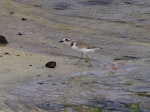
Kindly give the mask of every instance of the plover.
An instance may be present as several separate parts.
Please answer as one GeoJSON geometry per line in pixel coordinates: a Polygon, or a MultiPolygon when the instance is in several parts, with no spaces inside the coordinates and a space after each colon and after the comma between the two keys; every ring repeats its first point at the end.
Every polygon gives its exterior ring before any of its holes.
{"type": "Polygon", "coordinates": [[[89,66],[92,66],[92,64],[91,64],[89,56],[86,54],[89,52],[96,52],[94,51],[98,49],[102,49],[102,48],[94,46],[84,42],[80,41],[74,41],[69,38],[65,38],[59,42],[64,42],[66,44],[74,50],[81,52],[81,56],[79,60],[75,63],[77,65],[83,57],[83,54],[86,55],[89,66]]]}

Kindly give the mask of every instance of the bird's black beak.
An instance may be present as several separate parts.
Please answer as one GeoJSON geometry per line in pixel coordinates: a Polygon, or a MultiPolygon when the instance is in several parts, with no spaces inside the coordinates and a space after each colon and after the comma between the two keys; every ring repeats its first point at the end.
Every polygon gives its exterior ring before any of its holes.
{"type": "Polygon", "coordinates": [[[65,41],[62,40],[58,42],[60,42],[61,43],[65,41]]]}

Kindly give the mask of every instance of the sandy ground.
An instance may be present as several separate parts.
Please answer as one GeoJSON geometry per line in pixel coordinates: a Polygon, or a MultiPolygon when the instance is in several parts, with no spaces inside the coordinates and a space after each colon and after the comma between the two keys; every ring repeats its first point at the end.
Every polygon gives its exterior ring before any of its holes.
{"type": "MultiPolygon", "coordinates": [[[[89,70],[90,68],[82,66],[82,68],[78,66],[72,65],[73,61],[76,61],[76,59],[72,59],[61,57],[63,56],[44,55],[29,52],[21,50],[22,49],[15,49],[8,47],[1,47],[0,50],[1,51],[0,56],[1,56],[0,59],[1,64],[0,65],[0,74],[1,72],[0,79],[0,90],[1,92],[7,88],[10,88],[18,84],[19,83],[32,80],[37,80],[40,78],[38,77],[46,79],[49,76],[57,75],[58,76],[62,74],[69,74],[75,72],[79,72],[84,70],[89,70]],[[56,68],[47,68],[46,69],[45,64],[50,61],[56,61],[57,63],[57,64],[56,68]],[[8,53],[10,54],[7,54],[8,53]]],[[[3,97],[2,93],[1,96],[1,102],[3,98],[3,97]]],[[[0,107],[3,109],[3,106],[0,107]]]]}
{"type": "MultiPolygon", "coordinates": [[[[0,46],[0,112],[14,112],[5,104],[6,98],[3,92],[20,84],[30,81],[44,80],[51,76],[54,77],[59,77],[74,73],[78,73],[88,71],[93,71],[102,70],[95,73],[103,74],[102,66],[109,66],[109,70],[105,73],[107,82],[111,76],[109,71],[112,65],[117,63],[112,60],[124,56],[133,56],[138,58],[138,60],[123,60],[123,63],[130,65],[136,65],[137,67],[135,70],[123,71],[123,74],[127,75],[127,77],[122,77],[118,82],[123,81],[124,84],[130,84],[135,88],[137,83],[141,86],[145,87],[149,86],[150,46],[150,34],[149,30],[150,28],[149,1],[145,0],[143,3],[139,2],[131,4],[125,4],[122,2],[114,3],[108,6],[102,6],[98,7],[93,6],[78,4],[74,1],[62,1],[71,4],[68,10],[55,10],[56,5],[63,2],[59,0],[42,2],[41,0],[33,1],[35,0],[0,0],[0,33],[7,38],[9,44],[5,46],[0,46]],[[79,39],[104,48],[103,50],[99,50],[95,53],[91,54],[93,67],[87,67],[87,63],[83,60],[78,66],[74,65],[80,55],[80,54],[73,51],[68,47],[62,44],[60,46],[59,40],[67,36],[72,37],[75,41],[79,39]],[[45,64],[50,61],[56,61],[57,65],[56,68],[46,68],[45,64]],[[19,35],[20,32],[23,35],[19,35]],[[24,18],[28,20],[23,20],[24,18]]],[[[145,102],[149,102],[149,96],[150,92],[148,87],[141,92],[146,92],[147,97],[143,99],[144,103],[142,103],[143,108],[149,109],[145,102]]],[[[80,81],[76,80],[79,85],[85,81],[92,78],[91,77],[83,78],[79,77],[80,81]]],[[[97,81],[96,77],[100,81],[104,81],[99,77],[94,76],[96,78],[91,80],[97,81]]],[[[82,92],[82,88],[75,86],[75,90],[78,89],[82,92]]],[[[83,88],[88,91],[89,87],[83,88]]],[[[100,91],[106,92],[104,88],[100,91]]],[[[117,71],[114,76],[119,74],[117,71]]],[[[76,84],[76,81],[70,83],[76,84]]],[[[69,91],[73,93],[74,89],[69,91]]],[[[99,93],[97,91],[97,95],[101,95],[99,93]]],[[[78,94],[75,98],[80,96],[78,94]]],[[[100,88],[95,88],[96,90],[100,88]]]]}

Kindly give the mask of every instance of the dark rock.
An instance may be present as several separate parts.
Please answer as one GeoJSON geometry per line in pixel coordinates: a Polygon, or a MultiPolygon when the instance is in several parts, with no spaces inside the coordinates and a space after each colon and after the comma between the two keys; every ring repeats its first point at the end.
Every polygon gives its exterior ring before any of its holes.
{"type": "Polygon", "coordinates": [[[52,85],[56,85],[54,82],[52,85]]]}
{"type": "Polygon", "coordinates": [[[10,14],[14,14],[14,12],[10,12],[10,14]]]}
{"type": "Polygon", "coordinates": [[[25,35],[20,32],[16,35],[21,35],[19,36],[23,35],[25,35]]]}
{"type": "Polygon", "coordinates": [[[10,55],[7,51],[4,55],[10,55]]]}
{"type": "Polygon", "coordinates": [[[69,78],[72,79],[74,79],[74,77],[69,78]]]}
{"type": "Polygon", "coordinates": [[[51,61],[45,64],[45,66],[49,68],[55,68],[56,66],[56,62],[55,61],[51,61]]]}
{"type": "Polygon", "coordinates": [[[8,44],[8,41],[5,39],[7,38],[1,35],[0,36],[0,44],[8,44]]]}
{"type": "Polygon", "coordinates": [[[56,5],[54,9],[59,10],[64,10],[68,9],[70,5],[67,3],[60,3],[56,5]]]}
{"type": "Polygon", "coordinates": [[[40,77],[40,75],[37,75],[37,77],[40,77]]]}
{"type": "Polygon", "coordinates": [[[23,21],[24,21],[28,20],[25,18],[20,19],[23,21]]]}
{"type": "Polygon", "coordinates": [[[63,85],[67,83],[63,82],[62,85],[63,83],[63,85]]]}
{"type": "Polygon", "coordinates": [[[42,85],[44,84],[43,80],[42,82],[37,82],[37,84],[42,85]]]}
{"type": "Polygon", "coordinates": [[[48,75],[48,77],[51,77],[51,75],[48,75]]]}

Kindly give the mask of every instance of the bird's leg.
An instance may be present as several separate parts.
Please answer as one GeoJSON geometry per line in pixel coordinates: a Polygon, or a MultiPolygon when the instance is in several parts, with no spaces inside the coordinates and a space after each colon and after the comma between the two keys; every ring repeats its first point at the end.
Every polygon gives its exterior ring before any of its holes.
{"type": "Polygon", "coordinates": [[[89,67],[92,67],[92,64],[91,64],[89,56],[86,54],[88,63],[89,63],[89,67]]]}
{"type": "Polygon", "coordinates": [[[83,53],[81,53],[81,56],[80,59],[74,64],[77,65],[83,57],[83,53]]]}

